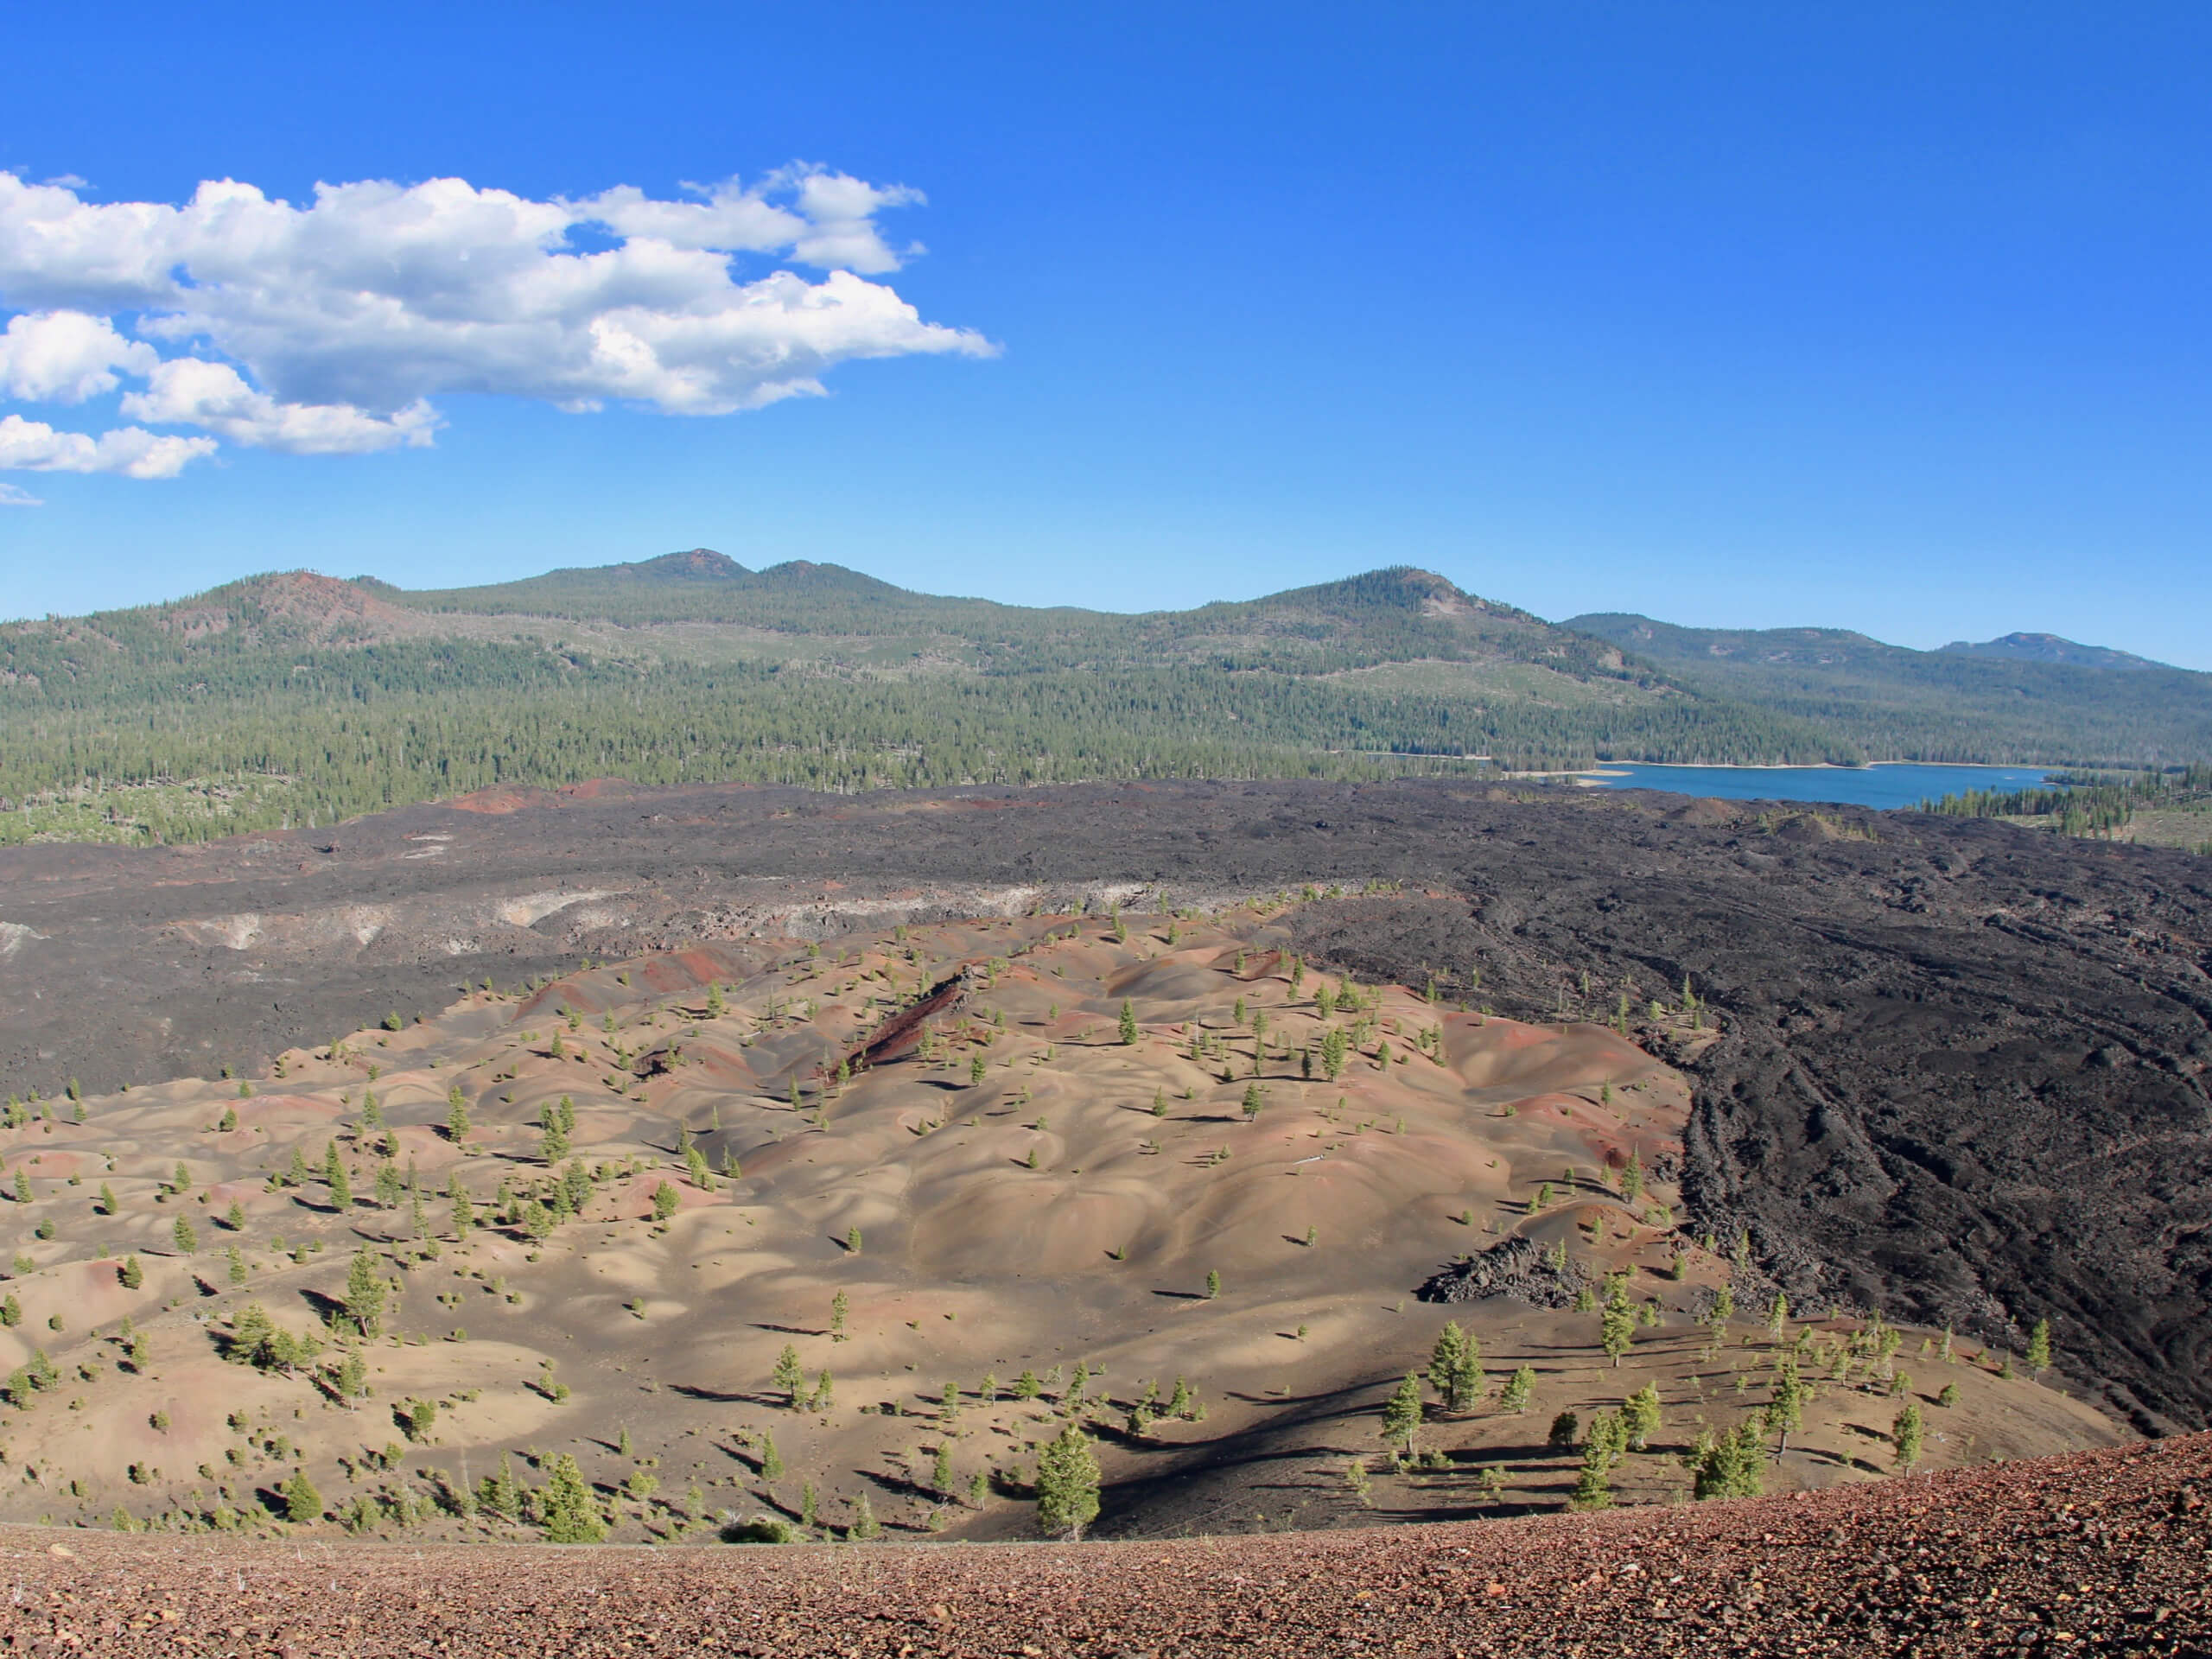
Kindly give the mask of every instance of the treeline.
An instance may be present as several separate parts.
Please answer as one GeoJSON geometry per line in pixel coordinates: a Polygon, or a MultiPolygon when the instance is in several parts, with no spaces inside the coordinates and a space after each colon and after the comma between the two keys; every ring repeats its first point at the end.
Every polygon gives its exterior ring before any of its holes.
{"type": "Polygon", "coordinates": [[[1330,679],[1193,669],[896,678],[788,668],[773,663],[641,668],[510,645],[416,642],[199,664],[124,689],[78,682],[58,696],[18,685],[0,690],[0,795],[18,810],[0,814],[0,842],[30,834],[24,801],[92,780],[117,790],[172,780],[257,781],[215,816],[183,799],[165,815],[118,804],[161,840],[333,819],[496,785],[549,786],[613,775],[645,785],[752,781],[838,791],[1158,777],[1371,779],[1418,771],[1475,775],[1618,759],[1710,762],[1842,759],[1817,734],[1737,706],[1673,698],[1568,708],[1370,691],[1330,679]]]}
{"type": "Polygon", "coordinates": [[[1669,669],[1684,684],[1821,728],[1878,761],[2155,768],[2212,759],[2212,675],[2164,669],[2119,672],[2082,666],[1871,647],[1852,660],[1827,665],[1752,660],[1668,661],[1669,669]]]}
{"type": "Polygon", "coordinates": [[[2125,828],[2138,810],[2189,806],[2212,799],[2212,765],[2197,765],[2121,779],[2101,775],[2059,778],[2053,786],[2012,791],[1967,791],[1923,802],[1921,810],[1945,816],[1986,817],[2051,817],[2061,832],[2072,836],[2108,836],[2125,828]]]}

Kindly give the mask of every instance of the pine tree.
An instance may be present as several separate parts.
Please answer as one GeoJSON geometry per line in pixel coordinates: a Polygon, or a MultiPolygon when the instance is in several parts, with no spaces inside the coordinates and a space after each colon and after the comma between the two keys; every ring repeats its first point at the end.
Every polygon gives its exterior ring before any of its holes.
{"type": "Polygon", "coordinates": [[[472,1125],[464,1095],[459,1084],[455,1083],[449,1089],[448,1096],[448,1112],[446,1127],[447,1136],[450,1141],[459,1145],[470,1132],[472,1125]]]}
{"type": "Polygon", "coordinates": [[[173,1238],[179,1253],[188,1255],[196,1252],[198,1242],[196,1230],[188,1218],[179,1215],[173,1225],[173,1238]]]}
{"type": "Polygon", "coordinates": [[[307,1524],[320,1519],[323,1507],[321,1498],[304,1470],[300,1470],[278,1489],[284,1500],[286,1519],[296,1524],[307,1524]]]}
{"type": "Polygon", "coordinates": [[[1633,1150],[1621,1173],[1621,1191],[1624,1198],[1632,1204],[1643,1195],[1645,1187],[1644,1173],[1638,1155],[1633,1150]]]}
{"type": "Polygon", "coordinates": [[[1257,1082],[1249,1083],[1242,1098],[1242,1112],[1248,1122],[1255,1121],[1262,1109],[1263,1103],[1262,1092],[1257,1082]]]}
{"type": "Polygon", "coordinates": [[[334,1141],[327,1144],[323,1166],[323,1176],[332,1206],[342,1213],[351,1209],[353,1196],[347,1171],[334,1141]]]}
{"type": "Polygon", "coordinates": [[[1648,1382],[1643,1387],[1626,1398],[1622,1409],[1622,1420],[1629,1447],[1641,1451],[1659,1428],[1661,1421],[1661,1402],[1656,1385],[1648,1382]]]}
{"type": "Polygon", "coordinates": [[[510,1458],[503,1452],[498,1470],[480,1482],[477,1495],[478,1503],[483,1510],[498,1518],[512,1522],[520,1517],[522,1495],[519,1483],[512,1472],[510,1458]]]}
{"type": "Polygon", "coordinates": [[[1205,1295],[1208,1300],[1217,1299],[1219,1295],[1222,1283],[1219,1273],[1215,1269],[1209,1269],[1205,1283],[1205,1295]]]}
{"type": "Polygon", "coordinates": [[[1514,1371],[1502,1388],[1500,1400],[1501,1409],[1516,1414],[1525,1411],[1530,1402],[1537,1375],[1533,1366],[1523,1365],[1514,1371]]]}
{"type": "Polygon", "coordinates": [[[1471,1409],[1480,1396],[1484,1380],[1480,1366],[1480,1341],[1472,1332],[1463,1333],[1455,1321],[1446,1324],[1433,1348],[1427,1380],[1442,1397],[1446,1410],[1459,1413],[1471,1409]]]}
{"type": "Polygon", "coordinates": [[[238,1247],[234,1244],[227,1247],[228,1268],[227,1274],[229,1282],[234,1286],[245,1283],[249,1275],[247,1268],[238,1247]]]}
{"type": "Polygon", "coordinates": [[[388,1291],[377,1255],[365,1247],[357,1250],[351,1265],[343,1304],[346,1316],[353,1321],[362,1336],[376,1336],[381,1325],[388,1291]]]}
{"type": "Polygon", "coordinates": [[[940,1495],[950,1495],[954,1486],[954,1476],[950,1440],[940,1440],[935,1451],[930,1482],[931,1489],[940,1495]]]}
{"type": "Polygon", "coordinates": [[[1071,1421],[1039,1457],[1037,1484],[1038,1519],[1041,1529],[1048,1535],[1068,1535],[1071,1540],[1079,1540],[1083,1528],[1096,1516],[1099,1509],[1100,1472],[1088,1437],[1071,1421]]]}
{"type": "Polygon", "coordinates": [[[856,1500],[855,1518],[848,1531],[848,1541],[862,1542],[872,1541],[881,1535],[881,1525],[874,1515],[868,1495],[864,1491],[856,1500]]]}
{"type": "Polygon", "coordinates": [[[572,1455],[562,1452],[552,1460],[548,1484],[538,1497],[545,1541],[553,1543],[590,1543],[602,1541],[607,1530],[590,1490],[572,1455]]]}
{"type": "Polygon", "coordinates": [[[1332,1027],[1324,1034],[1321,1040],[1320,1058],[1325,1079],[1332,1084],[1337,1081],[1348,1058],[1348,1042],[1344,1033],[1340,1027],[1332,1027]]]}
{"type": "Polygon", "coordinates": [[[1414,1438],[1423,1421],[1423,1402],[1420,1372],[1409,1370],[1383,1406],[1380,1433],[1383,1439],[1397,1441],[1402,1451],[1409,1453],[1414,1438]]]}
{"type": "Polygon", "coordinates": [[[1608,1301],[1601,1313],[1601,1344],[1616,1369],[1631,1349],[1637,1317],[1623,1292],[1618,1289],[1608,1301]]]}
{"type": "Polygon", "coordinates": [[[795,1347],[786,1343],[778,1357],[772,1376],[774,1385],[787,1395],[790,1408],[795,1410],[799,1408],[804,1376],[795,1347]]]}
{"type": "Polygon", "coordinates": [[[1754,1425],[1746,1422],[1716,1440],[1708,1437],[1700,1443],[1694,1468],[1694,1491],[1698,1500],[1715,1500],[1762,1496],[1767,1458],[1763,1441],[1754,1425]]]}
{"type": "Polygon", "coordinates": [[[830,1306],[830,1333],[833,1341],[845,1341],[846,1325],[849,1305],[846,1292],[841,1288],[833,1296],[830,1306]]]}
{"type": "Polygon", "coordinates": [[[2050,1369],[2052,1363],[2052,1349],[2049,1319],[2041,1319],[2033,1327],[2025,1356],[2025,1362],[2031,1370],[2039,1375],[2050,1369]]]}
{"type": "Polygon", "coordinates": [[[1575,1485],[1568,1499],[1568,1509],[1580,1511],[1608,1508],[1612,1503],[1608,1480],[1612,1460],[1607,1444],[1593,1433],[1585,1448],[1575,1485]]]}
{"type": "Polygon", "coordinates": [[[126,1288],[134,1290],[140,1287],[143,1281],[143,1271],[138,1258],[134,1255],[127,1255],[118,1269],[118,1281],[126,1288]]]}
{"type": "Polygon", "coordinates": [[[1134,1046],[1139,1039],[1139,1027],[1132,1001],[1125,997],[1121,1003],[1118,1022],[1120,1038],[1123,1046],[1134,1046]]]}
{"type": "Polygon", "coordinates": [[[1802,1426],[1805,1391],[1795,1357],[1785,1357],[1778,1362],[1770,1388],[1770,1399],[1764,1413],[1766,1428],[1779,1434],[1778,1451],[1786,1452],[1789,1434],[1802,1426]]]}
{"type": "Polygon", "coordinates": [[[111,1186],[103,1181],[99,1192],[98,1198],[101,1215],[111,1217],[117,1213],[118,1203],[111,1186]]]}
{"type": "Polygon", "coordinates": [[[1922,1458],[1924,1431],[1923,1415],[1917,1403],[1910,1402],[1896,1414],[1891,1433],[1894,1460],[1897,1466],[1909,1474],[1922,1458]]]}
{"type": "Polygon", "coordinates": [[[785,1471],[785,1465],[772,1434],[763,1433],[759,1474],[763,1480],[771,1481],[779,1478],[785,1471]]]}

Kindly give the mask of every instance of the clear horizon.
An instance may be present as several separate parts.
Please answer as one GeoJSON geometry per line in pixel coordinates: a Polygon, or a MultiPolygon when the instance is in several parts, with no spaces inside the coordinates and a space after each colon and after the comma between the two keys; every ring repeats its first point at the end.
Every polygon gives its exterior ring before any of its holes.
{"type": "Polygon", "coordinates": [[[2212,14],[2171,5],[2105,14],[1886,5],[1825,18],[1730,4],[1507,16],[1426,4],[1355,16],[1319,9],[1132,7],[1102,18],[983,4],[944,16],[862,4],[837,29],[770,9],[467,10],[400,3],[361,21],[243,3],[211,22],[148,7],[26,16],[10,32],[20,74],[0,115],[0,612],[63,615],[181,596],[253,572],[305,566],[417,588],[472,585],[707,544],[753,568],[810,557],[922,591],[1117,611],[1188,608],[1405,563],[1549,619],[1616,609],[1694,627],[1841,627],[1916,649],[2031,631],[2212,671],[2212,467],[2205,467],[2212,117],[2189,69],[2212,52],[2212,14]]]}

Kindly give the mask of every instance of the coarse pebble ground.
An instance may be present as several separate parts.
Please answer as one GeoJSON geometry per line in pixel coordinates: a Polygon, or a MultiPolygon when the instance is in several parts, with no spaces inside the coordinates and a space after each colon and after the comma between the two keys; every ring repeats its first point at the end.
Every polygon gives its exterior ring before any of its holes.
{"type": "Polygon", "coordinates": [[[1656,1507],[1510,1521],[1150,1543],[695,1548],[391,1547],[213,1540],[11,1528],[0,1534],[11,1592],[0,1606],[0,1637],[10,1652],[223,1656],[597,1656],[680,1654],[873,1659],[1175,1656],[1809,1654],[2207,1654],[2212,1647],[2212,1434],[1729,1504],[1656,1507]]]}

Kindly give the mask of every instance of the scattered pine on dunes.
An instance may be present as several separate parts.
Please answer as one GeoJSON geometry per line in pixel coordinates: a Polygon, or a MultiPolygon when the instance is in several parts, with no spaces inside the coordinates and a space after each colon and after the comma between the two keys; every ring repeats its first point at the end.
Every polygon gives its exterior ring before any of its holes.
{"type": "MultiPolygon", "coordinates": [[[[1656,1388],[1662,1427],[1613,1472],[1617,1503],[1672,1502],[1687,1491],[1681,1452],[1757,1412],[1785,1358],[1816,1385],[1771,1487],[1868,1481],[1890,1473],[1889,1424],[1908,1395],[1929,1413],[1928,1468],[2114,1443],[2109,1421],[1992,1356],[1813,1308],[1770,1326],[1755,1275],[1677,1218],[1688,1084],[1619,1029],[1515,1023],[1407,986],[1362,986],[1285,955],[1282,903],[1212,916],[981,918],[805,947],[783,938],[702,944],[518,988],[480,988],[438,1014],[284,1054],[267,1078],[187,1080],[24,1113],[0,1137],[16,1257],[0,1364],[16,1370],[0,1419],[0,1516],[86,1525],[518,1540],[538,1535],[530,1506],[480,1502],[486,1477],[535,1486],[571,1459],[614,1539],[706,1542],[761,1516],[822,1536],[857,1525],[972,1540],[1032,1536],[1037,1452],[1070,1418],[1090,1427],[1109,1485],[1103,1529],[1130,1535],[1343,1526],[1558,1508],[1580,1456],[1548,1430],[1656,1388]],[[1618,1283],[1638,1317],[1618,1364],[1601,1350],[1596,1307],[1419,1300],[1440,1268],[1522,1237],[1592,1294],[1618,1283]],[[1480,1398],[1423,1424],[1405,1462],[1386,1462],[1375,1411],[1452,1320],[1482,1343],[1480,1398]],[[236,1352],[254,1307],[284,1339],[236,1352]],[[1498,1395],[1524,1367],[1535,1386],[1517,1411],[1498,1395]],[[1734,1324],[1703,1319],[1725,1286],[1738,1298],[1734,1324]]],[[[1635,1020],[1694,1048],[1705,1013],[1644,989],[1635,1020]]]]}

